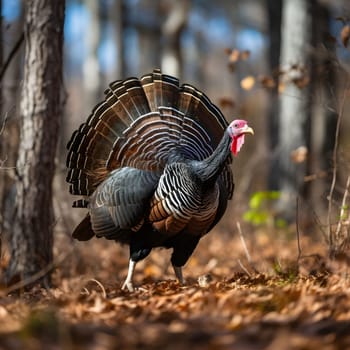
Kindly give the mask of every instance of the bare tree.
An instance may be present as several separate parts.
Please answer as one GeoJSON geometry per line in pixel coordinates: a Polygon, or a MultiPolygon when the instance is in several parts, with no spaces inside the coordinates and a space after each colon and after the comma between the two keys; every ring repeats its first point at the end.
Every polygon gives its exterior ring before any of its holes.
{"type": "Polygon", "coordinates": [[[161,21],[159,20],[161,17],[161,2],[157,1],[148,0],[143,2],[143,7],[139,8],[143,13],[147,11],[149,15],[142,21],[134,21],[134,25],[137,29],[137,32],[140,52],[146,52],[149,54],[141,56],[143,57],[139,61],[139,71],[143,73],[154,70],[154,67],[159,67],[160,62],[161,42],[161,21]]]}
{"type": "Polygon", "coordinates": [[[181,43],[180,41],[183,30],[187,22],[190,1],[186,0],[180,0],[169,3],[169,8],[167,17],[162,28],[162,42],[163,44],[161,68],[165,73],[180,77],[182,72],[182,65],[183,63],[181,49],[181,43]]]}
{"type": "Polygon", "coordinates": [[[306,171],[306,162],[303,161],[302,155],[306,152],[308,145],[308,118],[309,114],[307,106],[309,101],[308,87],[306,87],[308,78],[307,68],[309,56],[311,40],[311,18],[309,8],[310,2],[307,0],[284,0],[282,14],[281,50],[280,67],[284,73],[282,82],[283,84],[283,91],[280,95],[279,104],[279,125],[278,158],[278,187],[282,193],[279,208],[286,219],[293,219],[295,215],[295,209],[296,197],[302,190],[304,183],[304,178],[306,171]],[[291,156],[297,152],[301,155],[296,159],[291,156]]]}
{"type": "Polygon", "coordinates": [[[20,15],[16,21],[11,22],[11,26],[6,25],[1,42],[3,45],[3,62],[1,66],[0,74],[1,88],[2,88],[1,95],[0,135],[0,164],[1,168],[0,175],[0,229],[4,235],[11,224],[9,221],[13,204],[14,171],[16,162],[19,142],[19,120],[18,115],[19,111],[18,102],[20,92],[23,55],[23,44],[24,40],[23,29],[23,13],[21,5],[20,15]],[[8,45],[3,44],[8,42],[8,45]]]}
{"type": "Polygon", "coordinates": [[[114,75],[115,79],[122,79],[126,71],[124,53],[124,40],[125,18],[124,20],[125,14],[125,7],[124,0],[114,0],[112,9],[110,12],[111,20],[112,24],[113,24],[118,51],[117,56],[117,61],[114,75]]]}
{"type": "Polygon", "coordinates": [[[330,8],[324,3],[316,1],[312,3],[313,23],[313,38],[312,75],[311,83],[312,95],[311,103],[312,109],[312,158],[310,164],[310,176],[312,187],[313,202],[318,209],[326,209],[328,204],[327,197],[329,189],[331,185],[331,177],[326,175],[332,167],[332,155],[334,147],[336,131],[337,117],[335,102],[337,94],[337,90],[336,71],[338,63],[335,50],[335,42],[329,37],[331,18],[330,8]]]}
{"type": "MultiPolygon", "coordinates": [[[[3,65],[3,36],[2,5],[2,0],[0,0],[0,67],[4,66],[3,65]]],[[[3,220],[2,211],[2,200],[0,199],[0,258],[1,260],[2,250],[2,228],[1,230],[3,220]]],[[[3,197],[5,187],[3,183],[4,181],[1,181],[0,186],[0,198],[4,198],[3,197]]],[[[0,114],[1,116],[2,108],[2,85],[0,81],[0,114]]],[[[3,127],[2,125],[3,121],[3,117],[0,117],[0,138],[3,131],[3,127]]],[[[0,157],[0,172],[1,170],[1,165],[3,161],[2,161],[0,157]]],[[[0,179],[3,180],[4,177],[0,174],[0,179]]],[[[0,150],[1,152],[1,148],[0,146],[0,150]]],[[[0,151],[0,155],[1,157],[1,153],[0,151]]]]}
{"type": "MultiPolygon", "coordinates": [[[[52,180],[54,173],[54,162],[61,116],[62,60],[63,28],[65,4],[64,0],[27,0],[24,28],[25,38],[25,49],[24,76],[20,109],[21,119],[21,139],[19,149],[19,154],[16,166],[17,172],[15,210],[12,230],[9,243],[11,258],[6,274],[6,280],[8,284],[31,277],[49,266],[52,259],[53,231],[52,180]]],[[[45,283],[51,281],[48,274],[42,279],[45,283]]]]}
{"type": "MultiPolygon", "coordinates": [[[[269,49],[269,63],[271,72],[278,80],[278,75],[280,60],[281,34],[281,24],[282,0],[267,0],[268,24],[270,42],[269,49]]],[[[270,95],[271,102],[269,106],[269,134],[268,136],[269,146],[272,151],[272,157],[268,180],[268,185],[269,189],[273,190],[277,189],[278,183],[277,172],[275,171],[276,165],[276,149],[278,146],[278,128],[279,124],[278,117],[278,88],[277,83],[275,88],[271,90],[270,95]]]]}
{"type": "Polygon", "coordinates": [[[86,109],[84,114],[89,114],[91,108],[91,104],[98,99],[101,83],[100,69],[98,57],[98,52],[101,36],[101,28],[100,5],[99,1],[93,0],[85,0],[85,5],[89,11],[90,17],[89,25],[90,29],[89,33],[86,37],[87,54],[84,60],[83,67],[84,96],[86,109]]]}

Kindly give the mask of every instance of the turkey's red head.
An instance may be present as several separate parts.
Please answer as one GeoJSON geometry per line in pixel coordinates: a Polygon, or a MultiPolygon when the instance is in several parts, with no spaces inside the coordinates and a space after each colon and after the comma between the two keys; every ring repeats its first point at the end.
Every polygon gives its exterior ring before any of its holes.
{"type": "Polygon", "coordinates": [[[236,156],[244,143],[244,140],[245,134],[250,134],[254,135],[254,132],[252,128],[248,126],[247,121],[237,119],[239,120],[234,120],[228,127],[228,132],[232,139],[231,148],[231,152],[236,156]]]}

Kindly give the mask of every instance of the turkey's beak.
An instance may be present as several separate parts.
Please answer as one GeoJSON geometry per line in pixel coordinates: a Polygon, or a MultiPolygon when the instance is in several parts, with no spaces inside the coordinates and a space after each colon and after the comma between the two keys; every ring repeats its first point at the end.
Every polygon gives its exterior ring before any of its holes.
{"type": "Polygon", "coordinates": [[[254,130],[250,127],[247,125],[241,130],[242,135],[243,134],[249,134],[254,135],[254,130]]]}

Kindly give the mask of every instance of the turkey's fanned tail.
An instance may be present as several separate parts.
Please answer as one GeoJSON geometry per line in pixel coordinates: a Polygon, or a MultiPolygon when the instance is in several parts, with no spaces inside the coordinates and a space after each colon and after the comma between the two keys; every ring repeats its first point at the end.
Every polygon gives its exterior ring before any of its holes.
{"type": "MultiPolygon", "coordinates": [[[[138,79],[133,77],[123,81],[114,81],[105,92],[105,100],[97,105],[92,112],[87,121],[76,130],[67,146],[68,150],[67,163],[68,170],[67,180],[70,184],[70,192],[76,195],[89,196],[112,170],[126,166],[148,171],[161,172],[171,156],[200,160],[210,155],[220,141],[224,131],[227,126],[227,122],[217,107],[210,101],[206,95],[191,85],[185,84],[180,87],[178,79],[161,73],[159,69],[138,79]]],[[[230,157],[221,176],[230,198],[233,190],[232,172],[229,166],[230,157]]],[[[76,206],[84,202],[77,200],[76,206]]]]}

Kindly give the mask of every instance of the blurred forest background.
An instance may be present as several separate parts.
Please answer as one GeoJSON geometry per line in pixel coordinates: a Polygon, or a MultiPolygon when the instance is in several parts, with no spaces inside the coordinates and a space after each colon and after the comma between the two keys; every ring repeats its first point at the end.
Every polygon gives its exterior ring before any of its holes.
{"type": "MultiPolygon", "coordinates": [[[[54,190],[55,219],[58,227],[71,232],[81,213],[69,210],[71,201],[65,182],[65,146],[71,134],[87,117],[97,102],[103,98],[103,92],[109,82],[131,76],[139,77],[159,66],[164,73],[178,76],[182,82],[191,83],[204,91],[222,110],[228,121],[236,117],[246,118],[256,131],[256,136],[234,163],[236,183],[235,197],[223,223],[227,230],[232,230],[243,215],[249,224],[277,226],[296,220],[296,198],[300,198],[298,220],[311,232],[332,224],[329,214],[334,203],[334,218],[338,217],[343,204],[343,215],[348,221],[346,203],[342,203],[349,173],[349,95],[349,79],[350,53],[348,48],[350,8],[347,1],[301,1],[254,1],[204,1],[103,0],[67,0],[64,27],[64,116],[61,124],[54,190]],[[334,177],[335,161],[337,173],[334,177]],[[233,210],[236,214],[232,221],[233,210]]],[[[24,9],[21,0],[2,0],[2,54],[4,65],[1,72],[2,90],[1,139],[1,214],[3,230],[14,199],[13,187],[19,139],[19,104],[23,73],[23,27],[24,9]]],[[[12,226],[9,218],[7,227],[12,226]]]]}
{"type": "MultiPolygon", "coordinates": [[[[259,325],[249,330],[263,342],[276,339],[269,349],[282,349],[290,340],[287,332],[279,339],[274,327],[291,327],[291,332],[319,335],[321,340],[306,349],[322,345],[325,335],[343,336],[347,343],[338,343],[340,349],[350,345],[346,321],[350,319],[348,264],[342,276],[338,265],[327,265],[320,256],[339,257],[349,263],[350,225],[349,195],[350,183],[350,6],[349,0],[177,0],[67,0],[65,4],[63,54],[63,91],[59,105],[63,110],[62,120],[49,131],[59,137],[52,193],[39,182],[33,192],[48,192],[47,207],[31,207],[33,221],[47,221],[47,231],[34,230],[29,239],[38,254],[47,248],[47,255],[30,273],[53,271],[53,289],[49,292],[36,290],[18,303],[11,295],[0,303],[0,315],[5,333],[25,329],[19,348],[29,348],[25,336],[43,337],[44,342],[54,342],[64,334],[64,342],[89,342],[93,336],[87,327],[71,329],[70,323],[89,322],[118,327],[113,334],[100,330],[107,338],[93,338],[97,349],[100,340],[121,345],[154,345],[154,337],[159,336],[161,349],[167,344],[167,337],[189,329],[188,338],[173,338],[174,344],[198,344],[191,336],[193,329],[206,334],[215,346],[216,336],[259,325]],[[229,122],[238,117],[246,119],[255,131],[234,163],[235,193],[224,218],[212,234],[205,237],[188,264],[189,287],[179,287],[174,281],[165,252],[156,252],[140,264],[136,278],[149,292],[127,296],[116,287],[115,279],[120,282],[127,273],[127,249],[103,240],[75,244],[69,235],[84,215],[84,210],[71,209],[72,198],[66,183],[66,145],[72,133],[89,115],[96,104],[104,98],[104,91],[110,82],[132,76],[139,77],[154,70],[160,67],[163,73],[177,76],[181,83],[190,83],[203,91],[222,111],[229,122]],[[40,302],[34,307],[53,306],[47,313],[31,316],[26,300],[40,302]],[[205,292],[195,278],[207,272],[215,282],[204,282],[205,292]],[[320,320],[335,321],[324,333],[320,320]],[[51,197],[53,201],[54,221],[50,221],[51,197]],[[157,328],[148,327],[149,319],[157,323],[157,328]],[[147,326],[143,334],[137,326],[147,326]],[[285,257],[293,266],[281,262],[285,257]],[[302,257],[302,248],[310,254],[302,257]],[[47,335],[46,330],[51,327],[55,330],[47,335]]],[[[25,109],[21,88],[30,86],[28,75],[35,63],[35,55],[25,71],[25,48],[30,48],[25,32],[26,6],[33,6],[35,1],[1,0],[0,62],[1,104],[0,123],[0,221],[1,273],[11,263],[9,251],[21,251],[22,246],[13,245],[15,220],[16,184],[24,182],[21,161],[21,115],[25,109]]],[[[0,289],[0,296],[7,296],[11,289],[0,289]]],[[[0,344],[20,344],[0,338],[0,344]]],[[[234,345],[237,338],[222,339],[234,345]]],[[[243,336],[243,347],[249,332],[243,336]]]]}

